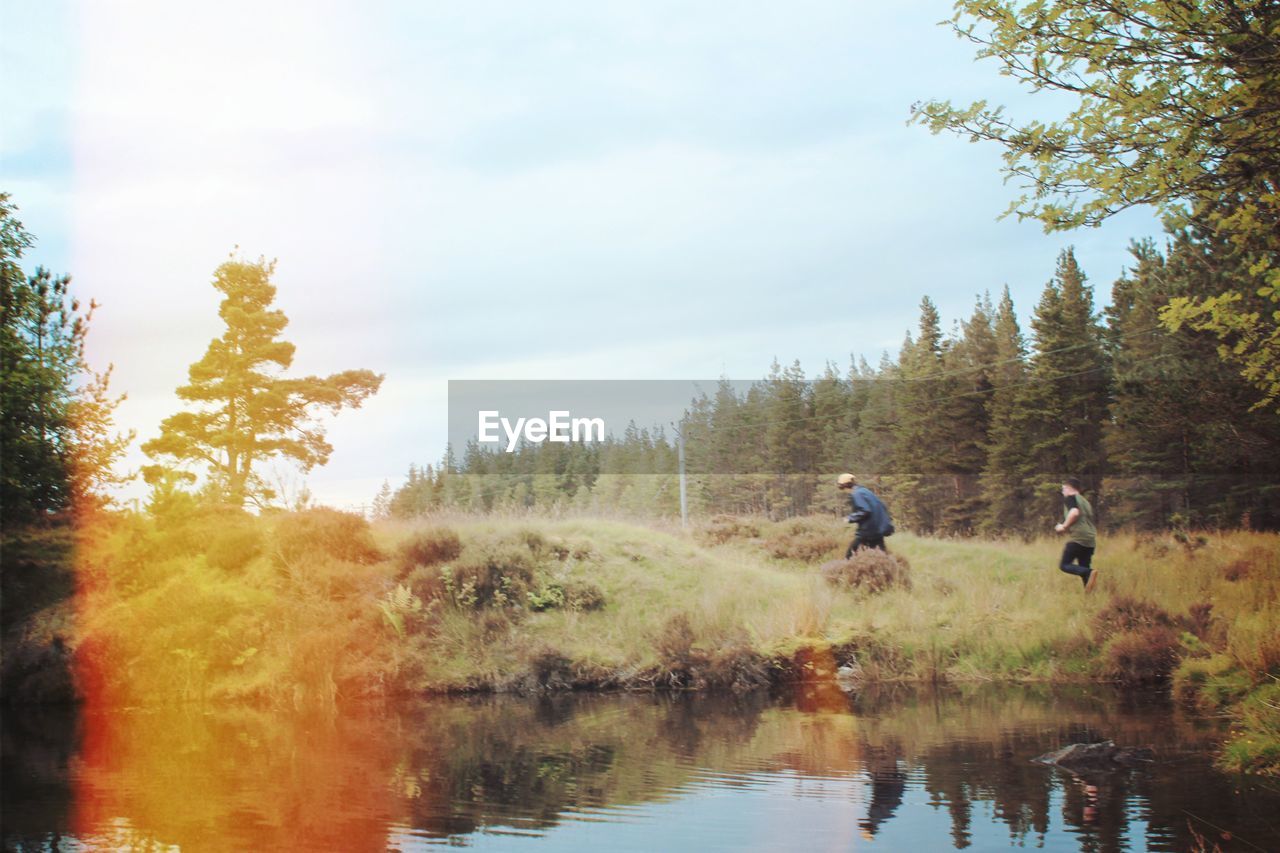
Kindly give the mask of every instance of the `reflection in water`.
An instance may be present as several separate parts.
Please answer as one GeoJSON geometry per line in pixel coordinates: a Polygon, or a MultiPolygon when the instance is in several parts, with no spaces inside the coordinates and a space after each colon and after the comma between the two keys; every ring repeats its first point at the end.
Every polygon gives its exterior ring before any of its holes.
{"type": "Polygon", "coordinates": [[[530,699],[503,698],[431,699],[396,708],[349,708],[338,714],[314,715],[193,706],[159,709],[86,710],[76,731],[73,719],[6,715],[4,722],[4,819],[6,848],[42,849],[70,836],[92,847],[203,850],[376,850],[462,843],[475,847],[548,846],[558,849],[919,849],[1042,846],[1084,850],[1187,849],[1195,845],[1188,823],[1225,849],[1280,848],[1280,795],[1272,788],[1242,785],[1209,769],[1208,753],[1221,736],[1217,724],[1189,718],[1159,699],[1094,690],[987,689],[967,692],[879,691],[853,698],[819,685],[788,696],[559,696],[530,699]],[[1152,766],[1080,777],[1031,763],[1031,758],[1065,743],[1103,738],[1156,750],[1152,766]]]}

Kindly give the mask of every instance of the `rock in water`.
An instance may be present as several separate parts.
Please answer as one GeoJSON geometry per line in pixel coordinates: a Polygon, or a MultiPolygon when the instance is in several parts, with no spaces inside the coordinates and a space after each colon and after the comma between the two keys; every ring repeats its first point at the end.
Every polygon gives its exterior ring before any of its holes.
{"type": "Polygon", "coordinates": [[[1055,751],[1037,757],[1032,761],[1073,771],[1086,770],[1106,770],[1132,766],[1138,762],[1151,761],[1153,757],[1152,750],[1144,748],[1117,747],[1111,740],[1089,744],[1072,744],[1055,751]]]}
{"type": "Polygon", "coordinates": [[[863,673],[858,661],[854,660],[849,663],[837,669],[835,677],[838,687],[846,693],[855,692],[863,683],[863,673]]]}

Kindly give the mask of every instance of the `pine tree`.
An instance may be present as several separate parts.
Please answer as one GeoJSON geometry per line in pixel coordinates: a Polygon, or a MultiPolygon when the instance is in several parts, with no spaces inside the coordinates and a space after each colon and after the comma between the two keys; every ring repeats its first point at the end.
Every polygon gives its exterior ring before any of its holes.
{"type": "Polygon", "coordinates": [[[945,466],[950,479],[950,498],[943,512],[941,526],[944,531],[954,534],[971,534],[977,529],[985,507],[979,486],[979,476],[985,461],[985,445],[988,437],[990,396],[993,388],[991,364],[997,360],[993,310],[988,295],[979,299],[969,320],[965,321],[951,346],[943,349],[943,368],[948,379],[943,388],[947,398],[942,405],[947,420],[945,466]]]}
{"type": "Polygon", "coordinates": [[[204,357],[189,368],[189,383],[177,389],[178,396],[197,408],[170,416],[161,425],[161,434],[142,446],[152,458],[169,458],[180,464],[194,463],[206,466],[213,487],[229,503],[240,507],[247,499],[264,503],[274,494],[253,468],[270,458],[280,456],[297,463],[304,471],[327,462],[332,449],[312,414],[317,408],[336,412],[346,406],[357,407],[378,389],[383,377],[366,370],[351,370],[325,377],[285,378],[278,375],[292,364],[295,346],[278,338],[289,321],[281,311],[271,308],[277,290],[270,280],[276,262],[245,262],[232,258],[216,269],[212,285],[224,296],[219,312],[227,330],[210,344],[204,357]]]}
{"type": "Polygon", "coordinates": [[[69,291],[70,276],[55,276],[41,267],[28,277],[20,265],[24,251],[35,242],[19,220],[7,194],[0,192],[0,461],[0,525],[7,527],[23,524],[68,509],[84,512],[107,503],[104,488],[123,479],[112,471],[133,435],[112,434],[111,419],[122,397],[113,397],[109,390],[110,367],[103,373],[92,372],[85,358],[85,342],[95,303],[85,311],[69,291]]]}
{"type": "Polygon", "coordinates": [[[1163,527],[1175,513],[1196,524],[1236,525],[1247,515],[1254,524],[1274,524],[1280,507],[1268,487],[1280,474],[1280,421],[1266,408],[1253,408],[1263,395],[1217,358],[1213,339],[1185,328],[1171,333],[1158,324],[1160,313],[1171,300],[1209,292],[1225,284],[1205,279],[1244,276],[1230,252],[1186,232],[1175,235],[1166,259],[1149,241],[1133,245],[1134,267],[1115,283],[1108,315],[1108,344],[1116,370],[1106,444],[1115,474],[1108,487],[1115,492],[1116,520],[1148,528],[1163,527]]]}
{"type": "Polygon", "coordinates": [[[1109,368],[1102,341],[1102,330],[1093,307],[1092,288],[1088,286],[1071,249],[1060,254],[1054,278],[1047,285],[1031,322],[1035,331],[1035,352],[1032,360],[1026,402],[1029,420],[1027,433],[1034,467],[1026,484],[1045,501],[1036,505],[1047,514],[1062,478],[1069,476],[1081,477],[1087,491],[1094,492],[1100,485],[1105,463],[1102,432],[1107,415],[1109,368]]]}
{"type": "Polygon", "coordinates": [[[995,313],[994,332],[994,357],[990,372],[993,389],[989,396],[988,409],[989,424],[980,484],[984,508],[980,529],[987,534],[1029,533],[1029,509],[1033,492],[1028,485],[1033,472],[1025,436],[1028,421],[1025,403],[1027,373],[1026,346],[1007,285],[995,313]]]}
{"type": "Polygon", "coordinates": [[[900,356],[901,373],[898,385],[898,418],[894,431],[894,455],[896,470],[890,481],[899,504],[897,511],[903,521],[918,532],[927,533],[939,530],[948,498],[946,459],[939,451],[948,445],[950,424],[946,414],[946,398],[954,384],[944,376],[943,342],[939,315],[933,302],[927,296],[922,299],[918,335],[914,340],[909,335],[900,356]]]}
{"type": "Polygon", "coordinates": [[[372,504],[372,516],[376,519],[385,519],[390,517],[392,504],[393,495],[388,479],[384,481],[372,504]]]}

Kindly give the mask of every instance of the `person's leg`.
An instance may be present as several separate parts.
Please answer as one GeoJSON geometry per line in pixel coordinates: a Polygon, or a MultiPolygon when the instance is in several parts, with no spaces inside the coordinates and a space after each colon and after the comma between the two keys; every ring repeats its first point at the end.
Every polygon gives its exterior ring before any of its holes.
{"type": "Polygon", "coordinates": [[[871,537],[864,541],[866,547],[878,549],[887,553],[887,549],[885,544],[885,540],[883,536],[871,537]]]}
{"type": "Polygon", "coordinates": [[[1094,549],[1080,545],[1080,551],[1079,564],[1087,569],[1088,574],[1085,577],[1085,592],[1092,592],[1096,585],[1098,576],[1097,570],[1092,568],[1091,561],[1094,549]]]}
{"type": "Polygon", "coordinates": [[[860,534],[855,536],[846,552],[845,559],[847,560],[852,558],[853,553],[865,545],[865,542],[860,534]]]}
{"type": "Polygon", "coordinates": [[[1086,561],[1089,556],[1082,555],[1080,551],[1086,551],[1091,554],[1092,549],[1087,549],[1075,542],[1067,542],[1063,550],[1059,566],[1061,571],[1080,577],[1083,584],[1087,584],[1090,571],[1087,565],[1081,565],[1077,562],[1083,557],[1086,561]]]}

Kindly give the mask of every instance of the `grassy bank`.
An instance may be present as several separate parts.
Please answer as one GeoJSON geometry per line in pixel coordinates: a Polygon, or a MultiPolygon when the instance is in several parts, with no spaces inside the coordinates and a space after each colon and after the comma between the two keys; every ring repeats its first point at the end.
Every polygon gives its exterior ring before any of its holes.
{"type": "Polygon", "coordinates": [[[1159,681],[1171,678],[1185,701],[1232,710],[1242,725],[1226,756],[1239,769],[1277,767],[1275,677],[1280,671],[1280,536],[1242,533],[1197,537],[1106,536],[1095,561],[1103,572],[1097,592],[1085,597],[1078,580],[1055,570],[1058,541],[1022,543],[894,537],[891,544],[910,569],[861,586],[827,581],[818,567],[843,551],[848,529],[824,518],[779,522],[721,519],[687,531],[613,520],[456,518],[367,526],[357,518],[327,511],[257,517],[210,509],[181,519],[118,518],[83,544],[78,561],[81,589],[75,644],[82,682],[92,693],[131,703],[168,697],[238,699],[298,705],[372,694],[481,690],[748,687],[845,675],[859,681],[1159,681]]]}

